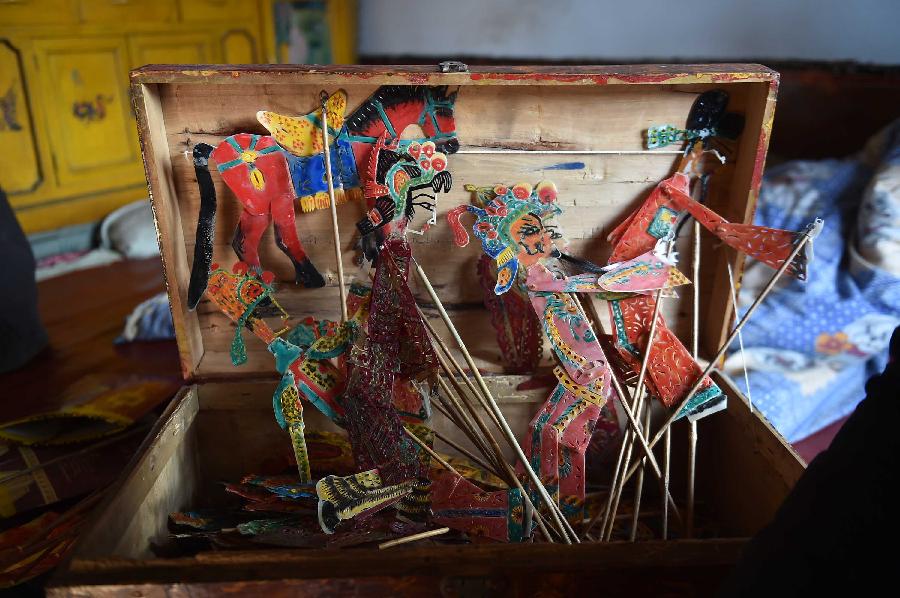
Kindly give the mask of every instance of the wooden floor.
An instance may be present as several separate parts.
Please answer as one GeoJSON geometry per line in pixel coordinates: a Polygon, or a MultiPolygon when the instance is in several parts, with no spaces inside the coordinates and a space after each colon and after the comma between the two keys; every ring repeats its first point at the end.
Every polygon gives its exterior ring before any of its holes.
{"type": "Polygon", "coordinates": [[[122,331],[126,316],[142,301],[164,290],[161,262],[157,257],[143,260],[128,260],[97,268],[79,271],[43,281],[38,285],[40,314],[49,336],[49,346],[22,369],[0,376],[6,399],[0,406],[0,423],[13,421],[56,406],[67,387],[88,374],[143,374],[170,378],[177,382],[181,376],[175,341],[147,342],[114,345],[113,341],[122,331]]]}

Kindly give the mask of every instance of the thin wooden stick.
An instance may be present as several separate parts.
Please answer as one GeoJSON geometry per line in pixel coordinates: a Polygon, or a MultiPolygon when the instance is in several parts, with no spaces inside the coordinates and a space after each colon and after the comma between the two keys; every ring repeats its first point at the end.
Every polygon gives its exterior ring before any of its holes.
{"type": "MultiPolygon", "coordinates": [[[[628,402],[629,395],[621,385],[617,377],[612,372],[611,381],[620,399],[620,404],[628,417],[628,423],[632,426],[626,430],[614,472],[614,477],[610,488],[615,489],[618,476],[622,473],[621,464],[625,450],[625,443],[631,441],[631,437],[626,433],[630,431],[633,435],[640,427],[628,402]]],[[[640,442],[641,450],[647,455],[660,487],[661,495],[667,497],[667,501],[679,522],[683,523],[680,512],[671,494],[665,486],[663,476],[652,452],[647,446],[646,440],[642,433],[638,433],[637,438],[640,442]]],[[[589,521],[583,532],[583,537],[587,537],[587,534],[600,519],[604,518],[600,529],[605,531],[608,520],[605,515],[610,511],[613,495],[612,490],[608,496],[606,509],[599,512],[589,521]]],[[[594,324],[600,332],[605,334],[604,326],[594,304],[587,296],[581,306],[583,315],[590,311],[594,324]],[[582,305],[586,301],[587,309],[582,305]]]]}
{"type": "Polygon", "coordinates": [[[401,538],[385,542],[378,545],[380,550],[385,549],[404,544],[445,534],[450,531],[450,527],[444,527],[436,529],[422,532],[401,538]]]}
{"type": "MultiPolygon", "coordinates": [[[[681,522],[681,515],[673,498],[669,492],[665,483],[664,476],[653,453],[650,449],[634,414],[624,398],[619,402],[625,412],[633,434],[650,465],[659,485],[662,496],[666,497],[666,505],[670,505],[677,519],[681,522]]],[[[602,323],[592,302],[588,298],[588,305],[595,321],[592,325],[583,305],[573,293],[572,298],[579,309],[580,315],[584,318],[592,332],[595,325],[600,332],[605,333],[602,323]]],[[[624,391],[614,373],[611,370],[611,381],[614,388],[620,397],[625,397],[624,391]]]]}
{"type": "MultiPolygon", "coordinates": [[[[463,476],[433,450],[406,428],[404,426],[404,430],[406,434],[440,464],[458,477],[462,478],[463,476]]],[[[534,514],[540,530],[549,543],[553,543],[553,540],[546,528],[545,524],[539,514],[535,512],[534,514]]],[[[523,495],[524,500],[530,504],[530,499],[520,485],[519,488],[523,495]]],[[[441,437],[437,431],[433,430],[436,436],[449,443],[446,438],[441,437]]],[[[458,450],[463,450],[459,447],[454,447],[458,450]]]]}
{"type": "Polygon", "coordinates": [[[456,471],[452,466],[423,441],[404,426],[403,429],[407,436],[411,439],[440,464],[455,475],[462,478],[463,476],[456,471]]]}
{"type": "MultiPolygon", "coordinates": [[[[458,397],[453,394],[442,379],[438,378],[438,383],[444,393],[454,405],[474,434],[477,429],[486,440],[479,444],[483,454],[497,465],[501,471],[505,469],[502,463],[505,459],[497,443],[497,451],[492,447],[493,438],[489,430],[482,420],[467,394],[463,391],[462,387],[458,382],[445,357],[453,363],[453,359],[449,352],[442,356],[440,346],[436,353],[439,362],[447,377],[456,390],[458,397]]],[[[433,341],[437,341],[436,334],[429,324],[428,329],[432,336],[433,341]]]]}
{"type": "MultiPolygon", "coordinates": [[[[632,434],[638,434],[637,437],[640,441],[640,445],[645,454],[649,457],[653,472],[656,476],[660,486],[661,494],[667,498],[666,502],[679,522],[682,522],[681,514],[669,490],[666,477],[668,473],[661,473],[651,450],[647,445],[643,435],[638,433],[641,429],[632,430],[632,434]]],[[[612,379],[615,387],[620,396],[623,396],[623,390],[618,380],[613,375],[612,379]]]]}
{"type": "MultiPolygon", "coordinates": [[[[667,496],[669,494],[670,476],[671,444],[670,432],[667,430],[664,440],[664,480],[663,485],[667,496]]],[[[668,501],[664,499],[662,510],[662,531],[661,535],[663,540],[668,539],[668,501]]]]}
{"type": "MultiPolygon", "coordinates": [[[[528,501],[528,495],[510,466],[493,436],[482,420],[470,399],[456,380],[455,376],[450,372],[444,357],[451,362],[462,378],[467,379],[446,345],[425,316],[417,306],[421,317],[438,348],[436,352],[439,361],[447,376],[451,380],[470,415],[481,432],[489,441],[492,450],[487,450],[482,446],[482,454],[487,458],[495,463],[498,471],[507,472],[507,482],[512,486],[517,486],[528,501]]],[[[475,397],[480,400],[483,410],[490,412],[480,394],[476,392],[475,397]]],[[[443,381],[439,379],[443,391],[450,397],[455,400],[443,381]]],[[[531,507],[538,519],[538,524],[542,524],[539,513],[531,507]]],[[[542,533],[549,538],[549,534],[546,529],[542,529],[542,533]]],[[[466,413],[457,405],[464,417],[466,413]]]]}
{"type": "Polygon", "coordinates": [[[326,177],[329,196],[332,229],[337,269],[338,284],[339,290],[342,322],[346,322],[348,318],[347,304],[347,293],[344,282],[344,275],[341,251],[336,204],[330,154],[327,111],[327,102],[328,96],[326,92],[321,91],[321,128],[323,137],[326,177]]]}
{"type": "MultiPolygon", "coordinates": [[[[612,527],[618,507],[622,491],[622,483],[621,478],[630,456],[630,452],[632,447],[633,431],[629,428],[625,433],[620,449],[620,453],[613,479],[613,484],[608,501],[608,506],[604,514],[603,523],[601,530],[601,539],[605,541],[609,540],[612,527]]],[[[634,406],[639,406],[637,397],[634,402],[634,406]]]]}
{"type": "MultiPolygon", "coordinates": [[[[747,390],[747,397],[750,412],[753,413],[753,404],[748,370],[745,355],[742,333],[739,331],[737,337],[739,345],[739,349],[741,356],[743,373],[747,390]]],[[[726,262],[730,286],[730,292],[733,311],[737,316],[738,312],[738,307],[736,291],[733,272],[730,262],[726,262]]]]}
{"type": "MultiPolygon", "coordinates": [[[[469,402],[468,397],[451,368],[451,364],[462,379],[468,382],[468,378],[453,356],[449,348],[434,328],[419,306],[415,305],[416,312],[430,336],[433,349],[440,366],[458,393],[466,407],[471,413],[471,417],[467,417],[466,411],[462,407],[459,401],[438,375],[437,379],[438,385],[468,426],[472,436],[470,436],[489,460],[493,460],[501,472],[506,468],[505,459],[498,445],[495,451],[490,450],[485,442],[475,442],[478,436],[475,432],[476,427],[475,423],[485,437],[490,439],[492,443],[496,444],[477,412],[469,402]]],[[[399,267],[392,257],[386,264],[399,272],[399,267]]],[[[469,388],[473,390],[473,395],[480,398],[477,390],[469,384],[469,388]]],[[[518,480],[509,480],[510,485],[518,480]]]]}
{"type": "MultiPolygon", "coordinates": [[[[542,534],[549,542],[553,543],[553,539],[540,514],[531,502],[530,497],[506,460],[499,445],[476,410],[470,399],[456,382],[441,351],[446,351],[446,356],[450,361],[454,361],[452,355],[422,312],[417,306],[419,314],[432,338],[433,344],[438,345],[439,349],[436,353],[439,362],[450,380],[455,384],[461,398],[461,404],[466,406],[464,411],[458,403],[456,406],[460,413],[465,416],[467,409],[470,421],[474,421],[477,427],[485,437],[492,450],[483,450],[484,456],[488,458],[492,457],[499,467],[500,471],[505,472],[507,483],[515,487],[522,493],[523,499],[531,510],[542,534]]],[[[438,382],[448,399],[457,400],[442,379],[438,376],[438,382]]],[[[561,536],[565,539],[565,533],[561,536]]]]}
{"type": "Polygon", "coordinates": [[[693,311],[692,320],[692,355],[695,361],[699,358],[699,334],[700,312],[700,288],[701,238],[701,227],[699,222],[694,219],[693,226],[692,272],[693,293],[692,302],[693,311]]]}
{"type": "MultiPolygon", "coordinates": [[[[661,480],[661,472],[654,455],[647,447],[646,439],[640,431],[640,426],[634,413],[626,402],[620,402],[626,414],[628,424],[630,425],[640,443],[645,456],[649,458],[652,467],[657,475],[661,480]]],[[[593,329],[593,325],[590,321],[582,305],[573,294],[570,294],[582,317],[588,325],[591,332],[596,338],[596,333],[593,329]]],[[[622,388],[610,369],[610,374],[611,381],[617,393],[622,397],[622,388]]],[[[601,332],[605,332],[597,317],[597,329],[601,332]]]]}
{"type": "MultiPolygon", "coordinates": [[[[792,252],[774,274],[762,291],[736,326],[729,335],[725,342],[721,345],[698,379],[686,394],[684,399],[673,411],[669,418],[658,431],[648,445],[651,449],[657,444],[664,434],[666,429],[678,419],[681,409],[687,400],[694,395],[719,360],[758,307],[771,291],[793,260],[811,238],[822,222],[817,220],[816,224],[808,226],[801,236],[792,252]]],[[[633,475],[639,466],[636,462],[625,475],[626,481],[633,475]]]]}
{"type": "Polygon", "coordinates": [[[436,397],[432,397],[437,400],[432,401],[432,406],[436,408],[440,413],[460,429],[466,431],[457,414],[453,413],[450,408],[444,406],[443,401],[436,397]]]}
{"type": "MultiPolygon", "coordinates": [[[[701,236],[700,223],[695,220],[693,224],[692,279],[693,277],[693,284],[692,345],[692,355],[695,361],[698,360],[700,309],[700,286],[701,236]]],[[[698,427],[696,421],[689,421],[688,442],[687,503],[685,534],[686,538],[691,538],[693,535],[695,494],[696,460],[698,438],[698,427]]]]}
{"type": "MultiPolygon", "coordinates": [[[[622,439],[618,456],[613,472],[613,476],[605,507],[590,520],[584,531],[584,537],[594,539],[589,535],[590,531],[602,517],[600,540],[605,540],[607,527],[610,521],[610,515],[613,509],[619,477],[622,472],[622,464],[626,449],[630,444],[631,435],[638,427],[632,411],[627,405],[629,397],[619,383],[613,372],[611,379],[620,398],[620,403],[626,411],[629,417],[630,428],[626,426],[622,439]]],[[[588,298],[588,307],[593,316],[599,330],[603,330],[602,323],[593,301],[588,298]]],[[[636,397],[632,406],[638,406],[636,397]]]]}
{"type": "Polygon", "coordinates": [[[416,272],[436,307],[442,319],[459,347],[477,382],[489,407],[494,413],[500,425],[501,431],[518,458],[522,463],[527,475],[537,490],[539,495],[549,510],[553,520],[562,533],[566,543],[580,543],[580,540],[568,524],[559,507],[550,495],[533,469],[510,428],[466,347],[455,326],[443,306],[428,278],[417,261],[412,259],[416,272]]]}
{"type": "Polygon", "coordinates": [[[502,476],[492,469],[493,468],[485,463],[475,455],[457,443],[436,430],[432,430],[436,437],[443,442],[489,473],[501,479],[502,482],[502,476]]]}
{"type": "Polygon", "coordinates": [[[650,155],[654,154],[663,155],[683,155],[683,150],[535,150],[494,148],[474,149],[461,148],[455,153],[460,154],[487,155],[498,154],[523,155],[650,155]]]}
{"type": "MultiPolygon", "coordinates": [[[[602,517],[601,534],[601,540],[605,533],[614,498],[614,491],[618,483],[618,477],[621,471],[621,465],[624,455],[626,447],[631,431],[630,428],[626,430],[620,445],[620,449],[613,476],[607,498],[607,503],[604,508],[595,515],[588,523],[583,533],[586,538],[589,532],[602,517]]],[[[622,402],[626,401],[623,397],[622,402]]]]}
{"type": "MultiPolygon", "coordinates": [[[[499,472],[505,471],[503,467],[498,465],[497,456],[491,448],[489,443],[480,431],[479,426],[474,422],[460,399],[453,397],[453,402],[450,403],[455,410],[457,416],[461,424],[460,428],[464,431],[476,447],[481,453],[483,457],[493,464],[494,469],[499,472]]],[[[452,392],[448,387],[442,391],[448,394],[452,392]]],[[[442,386],[446,387],[445,382],[442,386]]]]}
{"type": "MultiPolygon", "coordinates": [[[[642,497],[643,484],[645,473],[645,469],[644,465],[646,458],[641,460],[641,467],[638,471],[632,516],[631,527],[629,539],[633,543],[636,539],[639,520],[642,497]]],[[[645,408],[643,429],[649,430],[651,424],[652,400],[648,400],[645,408]]]]}
{"type": "MultiPolygon", "coordinates": [[[[532,511],[541,532],[548,542],[554,542],[540,514],[532,504],[529,496],[510,465],[506,461],[499,444],[485,424],[468,396],[462,392],[461,387],[457,385],[457,389],[460,393],[461,399],[457,399],[466,409],[462,409],[460,405],[456,405],[461,414],[470,418],[481,432],[492,450],[482,449],[483,456],[492,460],[499,466],[499,471],[506,473],[505,479],[510,486],[515,486],[522,494],[524,500],[532,511]]],[[[455,379],[438,353],[440,361],[451,381],[455,381],[455,379]]],[[[439,378],[442,389],[448,396],[452,397],[452,393],[443,381],[439,378]]],[[[429,327],[431,334],[436,334],[433,328],[429,327]]],[[[448,355],[452,360],[452,355],[448,355]]]]}
{"type": "MultiPolygon", "coordinates": [[[[425,325],[439,351],[437,353],[443,352],[446,363],[445,369],[448,378],[461,397],[466,395],[459,382],[461,378],[472,395],[477,400],[481,395],[481,392],[475,387],[461,366],[456,360],[451,351],[444,341],[437,332],[427,317],[418,305],[416,307],[421,319],[425,325]]],[[[499,429],[500,425],[495,415],[491,410],[485,407],[485,412],[499,429]]],[[[440,355],[438,355],[439,361],[442,361],[440,355]]]]}
{"type": "MultiPolygon", "coordinates": [[[[439,348],[444,354],[448,362],[456,373],[455,375],[447,374],[460,396],[465,394],[460,385],[457,378],[461,379],[468,389],[472,397],[477,398],[481,396],[480,390],[476,388],[469,377],[453,355],[452,352],[443,339],[437,332],[427,317],[417,304],[417,309],[426,327],[431,334],[435,342],[439,348]]],[[[491,410],[485,407],[485,411],[495,425],[499,428],[500,424],[495,415],[491,410]]]]}
{"type": "MultiPolygon", "coordinates": [[[[602,539],[610,542],[612,535],[615,521],[619,505],[625,485],[624,472],[630,460],[634,445],[634,432],[629,430],[624,439],[625,445],[624,457],[621,466],[621,471],[618,472],[618,483],[617,487],[613,489],[614,496],[610,511],[605,515],[607,527],[602,530],[602,539]]],[[[638,413],[643,407],[643,397],[641,396],[634,401],[637,405],[636,410],[638,413]]]]}
{"type": "MultiPolygon", "coordinates": [[[[474,430],[469,430],[459,412],[458,414],[452,404],[446,405],[442,399],[439,399],[432,403],[435,408],[451,421],[454,425],[463,432],[476,447],[476,450],[484,452],[482,445],[479,441],[480,439],[475,435],[474,430]]],[[[487,469],[492,469],[492,466],[488,466],[487,469]]]]}
{"type": "MultiPolygon", "coordinates": [[[[635,391],[637,397],[636,401],[635,413],[640,413],[646,393],[644,387],[644,381],[646,377],[647,368],[649,364],[649,358],[655,337],[659,314],[661,307],[662,289],[658,289],[655,299],[656,299],[645,351],[641,365],[635,391]]],[[[621,494],[627,481],[627,477],[623,474],[620,479],[619,487],[616,491],[617,495],[614,501],[613,509],[611,515],[611,522],[615,518],[621,494]]],[[[631,446],[626,452],[626,456],[623,462],[623,468],[627,467],[630,461],[632,450],[631,446]]],[[[636,495],[636,504],[640,504],[639,491],[636,495]]],[[[641,465],[644,461],[642,460],[635,463],[635,468],[641,465]]],[[[610,525],[608,536],[611,535],[612,529],[610,525]]],[[[647,409],[651,408],[649,399],[647,409]]]]}

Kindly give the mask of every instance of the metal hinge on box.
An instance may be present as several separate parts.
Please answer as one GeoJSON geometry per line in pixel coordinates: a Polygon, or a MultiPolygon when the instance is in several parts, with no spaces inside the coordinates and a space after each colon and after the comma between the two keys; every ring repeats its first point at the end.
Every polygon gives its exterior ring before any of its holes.
{"type": "Polygon", "coordinates": [[[465,63],[458,61],[443,61],[438,64],[439,68],[442,73],[461,72],[468,72],[468,67],[465,63]]]}

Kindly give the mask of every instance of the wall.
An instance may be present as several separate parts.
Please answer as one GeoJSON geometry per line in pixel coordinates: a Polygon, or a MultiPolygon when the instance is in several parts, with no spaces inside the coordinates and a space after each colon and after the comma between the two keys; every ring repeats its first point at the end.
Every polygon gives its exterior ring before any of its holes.
{"type": "Polygon", "coordinates": [[[518,59],[566,60],[593,59],[608,62],[614,60],[666,59],[690,60],[769,59],[826,61],[847,60],[885,64],[900,64],[900,49],[896,29],[900,21],[900,0],[768,0],[740,1],[680,0],[676,2],[641,0],[611,1],[591,0],[455,0],[448,2],[413,0],[371,0],[360,3],[359,28],[360,54],[366,56],[473,56],[518,59]]]}

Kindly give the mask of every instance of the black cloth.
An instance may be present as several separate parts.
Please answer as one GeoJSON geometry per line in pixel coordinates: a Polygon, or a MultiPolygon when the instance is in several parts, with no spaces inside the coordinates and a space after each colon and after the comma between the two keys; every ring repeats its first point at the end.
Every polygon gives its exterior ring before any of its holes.
{"type": "Polygon", "coordinates": [[[814,459],[778,511],[772,523],[752,539],[734,573],[721,592],[721,596],[828,596],[851,591],[853,595],[871,595],[865,588],[882,588],[881,593],[893,594],[899,564],[892,547],[900,531],[898,508],[898,450],[900,446],[900,331],[899,327],[893,334],[890,347],[891,359],[884,372],[871,378],[866,385],[866,396],[836,435],[830,447],[814,459]]]}
{"type": "Polygon", "coordinates": [[[11,371],[25,364],[47,344],[47,335],[39,318],[37,302],[37,286],[35,280],[35,262],[30,245],[17,220],[4,191],[0,188],[0,257],[3,261],[2,272],[0,276],[0,373],[11,371]]]}

